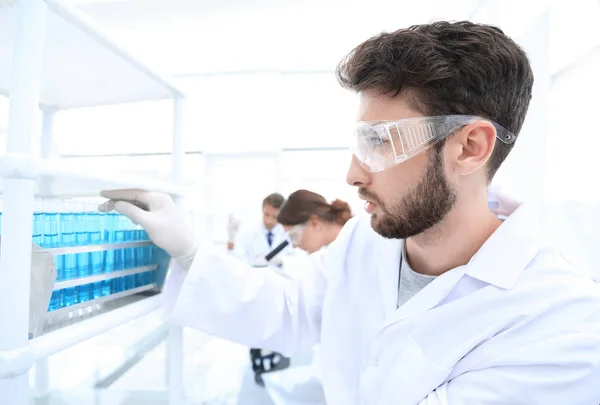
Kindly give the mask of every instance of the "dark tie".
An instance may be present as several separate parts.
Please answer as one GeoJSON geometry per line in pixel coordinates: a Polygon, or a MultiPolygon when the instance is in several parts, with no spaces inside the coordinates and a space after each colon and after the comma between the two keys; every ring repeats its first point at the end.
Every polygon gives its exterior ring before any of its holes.
{"type": "Polygon", "coordinates": [[[267,234],[267,241],[270,248],[273,242],[273,234],[270,230],[267,234]]]}

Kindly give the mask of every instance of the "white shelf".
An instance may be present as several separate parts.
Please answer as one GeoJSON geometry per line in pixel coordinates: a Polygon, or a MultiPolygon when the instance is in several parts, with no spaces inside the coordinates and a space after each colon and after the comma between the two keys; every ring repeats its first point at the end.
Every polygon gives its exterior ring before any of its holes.
{"type": "Polygon", "coordinates": [[[156,270],[159,266],[155,264],[154,265],[142,266],[130,269],[99,274],[91,276],[56,282],[54,287],[54,291],[77,286],[118,278],[156,270]]]}
{"type": "Polygon", "coordinates": [[[61,351],[145,315],[160,309],[162,296],[155,295],[130,304],[73,324],[45,334],[29,341],[24,347],[8,351],[0,352],[0,379],[22,375],[26,373],[36,361],[61,351]]]}
{"type": "MultiPolygon", "coordinates": [[[[54,113],[58,110],[173,98],[173,183],[183,183],[183,95],[178,89],[114,43],[97,24],[74,7],[60,0],[0,0],[0,95],[11,96],[7,130],[7,154],[0,158],[0,190],[3,194],[2,232],[5,240],[1,247],[0,276],[0,398],[11,403],[22,404],[28,402],[27,371],[37,361],[159,308],[161,299],[156,296],[54,331],[33,340],[27,341],[30,292],[31,227],[34,208],[34,196],[56,198],[99,196],[100,189],[137,188],[185,197],[185,188],[166,182],[109,172],[103,167],[84,168],[62,161],[46,160],[31,156],[36,107],[42,108],[42,157],[52,157],[54,113]]],[[[181,327],[170,326],[169,351],[170,404],[179,405],[183,400],[182,370],[183,362],[181,327]]],[[[86,302],[85,306],[103,302],[110,306],[119,295],[127,299],[153,285],[86,302]]],[[[36,372],[36,384],[48,385],[48,371],[41,368],[36,372]]],[[[70,306],[67,311],[77,310],[78,306],[70,306]]]]}
{"type": "Polygon", "coordinates": [[[73,246],[53,248],[44,249],[49,253],[56,255],[74,254],[78,253],[95,252],[110,250],[114,250],[128,248],[132,248],[146,246],[153,244],[151,241],[133,241],[129,242],[112,243],[102,244],[85,245],[77,246],[73,246]]]}
{"type": "Polygon", "coordinates": [[[111,173],[102,168],[91,170],[75,166],[72,162],[61,160],[50,160],[26,155],[9,153],[0,156],[0,175],[4,178],[36,179],[36,195],[46,198],[59,197],[99,197],[99,192],[104,189],[125,188],[138,188],[152,191],[163,192],[175,196],[181,197],[187,194],[185,187],[175,185],[167,182],[119,173],[111,173]]]}
{"type": "MultiPolygon", "coordinates": [[[[91,19],[74,6],[58,0],[44,0],[48,9],[46,32],[43,57],[42,85],[40,91],[40,103],[42,107],[61,110],[66,109],[180,97],[182,93],[166,79],[146,66],[128,52],[115,44],[96,22],[91,19]]],[[[16,12],[15,1],[0,0],[0,61],[0,93],[8,97],[12,70],[13,52],[15,42],[16,12]]]]}
{"type": "Polygon", "coordinates": [[[157,287],[156,284],[151,284],[124,291],[117,293],[112,294],[102,297],[77,304],[69,306],[63,307],[54,311],[48,312],[47,318],[50,319],[61,316],[80,309],[99,304],[102,304],[132,295],[151,290],[157,287]]]}

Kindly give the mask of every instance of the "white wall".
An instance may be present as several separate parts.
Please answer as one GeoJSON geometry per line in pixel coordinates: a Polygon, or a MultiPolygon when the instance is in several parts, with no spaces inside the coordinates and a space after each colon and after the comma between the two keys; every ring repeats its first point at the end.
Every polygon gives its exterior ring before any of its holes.
{"type": "MultiPolygon", "coordinates": [[[[228,70],[239,62],[243,68],[257,68],[262,72],[179,78],[177,83],[188,92],[186,123],[186,149],[204,153],[186,157],[186,183],[198,185],[199,197],[197,204],[203,214],[208,233],[216,240],[224,240],[227,214],[231,211],[244,218],[259,217],[262,197],[277,190],[285,195],[299,188],[313,189],[329,198],[347,199],[358,213],[363,209],[353,189],[345,184],[345,173],[350,158],[345,149],[355,115],[355,97],[338,86],[332,72],[341,53],[341,45],[331,55],[325,47],[308,58],[306,52],[290,52],[300,44],[293,34],[286,46],[287,31],[281,30],[281,42],[256,43],[257,53],[235,48],[241,60],[219,59],[217,51],[235,49],[218,43],[219,37],[201,36],[196,48],[190,19],[184,19],[179,28],[188,37],[179,47],[172,47],[168,56],[156,51],[166,49],[165,38],[155,43],[156,27],[151,24],[133,26],[125,20],[115,28],[133,48],[142,43],[169,67],[182,65],[200,73],[216,69],[224,62],[228,70]],[[282,74],[277,69],[323,68],[331,69],[331,73],[282,74]],[[155,36],[145,37],[152,28],[155,36]]],[[[519,197],[542,204],[548,234],[558,240],[572,260],[584,267],[600,273],[600,257],[594,253],[599,242],[595,229],[600,222],[600,188],[596,187],[598,170],[595,163],[600,145],[599,127],[594,123],[600,90],[600,4],[595,0],[520,2],[461,2],[463,9],[451,18],[466,18],[476,6],[475,20],[497,24],[522,45],[530,56],[536,79],[530,111],[516,147],[495,180],[519,197]]],[[[59,152],[90,154],[170,151],[171,107],[160,103],[154,103],[60,113],[56,123],[59,152]]],[[[99,167],[116,167],[129,171],[134,170],[167,179],[171,168],[166,157],[91,159],[99,167]]],[[[392,17],[362,29],[350,41],[344,37],[345,49],[374,31],[392,27],[392,17]]],[[[316,19],[323,35],[337,26],[335,20],[316,19]]],[[[447,18],[449,10],[431,0],[428,5],[439,11],[437,17],[447,18]]],[[[179,24],[174,19],[166,27],[172,36],[179,24]]],[[[427,16],[417,13],[408,16],[419,22],[427,16]]],[[[246,18],[238,28],[249,27],[248,21],[264,21],[246,18]]],[[[252,38],[260,38],[265,32],[258,30],[252,38]]],[[[328,16],[335,15],[335,9],[327,9],[328,16]]],[[[221,15],[207,29],[222,21],[221,15]]],[[[315,10],[308,8],[300,17],[315,10]]],[[[282,15],[288,19],[291,8],[282,15]]],[[[306,46],[318,36],[314,34],[306,46]]]]}

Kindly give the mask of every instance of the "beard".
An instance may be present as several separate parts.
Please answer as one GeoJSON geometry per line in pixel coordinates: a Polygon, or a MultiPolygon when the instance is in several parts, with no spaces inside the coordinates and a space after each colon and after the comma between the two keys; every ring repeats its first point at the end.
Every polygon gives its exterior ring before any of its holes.
{"type": "Polygon", "coordinates": [[[383,237],[391,239],[405,239],[422,233],[440,223],[456,203],[457,195],[446,179],[443,169],[442,153],[433,148],[426,171],[421,181],[409,191],[404,198],[389,206],[385,206],[378,197],[362,189],[358,190],[360,195],[377,204],[382,211],[378,214],[373,214],[371,220],[372,228],[383,237]]]}

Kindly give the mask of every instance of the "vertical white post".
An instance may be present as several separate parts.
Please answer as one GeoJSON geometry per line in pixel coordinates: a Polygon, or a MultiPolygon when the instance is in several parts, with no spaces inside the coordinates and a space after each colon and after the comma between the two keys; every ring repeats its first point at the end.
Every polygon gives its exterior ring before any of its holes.
{"type": "MultiPolygon", "coordinates": [[[[53,137],[55,109],[46,107],[42,109],[42,123],[41,146],[41,157],[45,159],[50,159],[54,158],[54,148],[53,137]]],[[[46,396],[49,391],[49,367],[48,358],[46,357],[37,361],[35,365],[34,394],[35,397],[40,398],[46,396]]]]}
{"type": "Polygon", "coordinates": [[[42,111],[42,125],[41,148],[41,157],[45,159],[50,159],[54,157],[54,144],[53,140],[54,120],[55,110],[51,108],[44,108],[42,111]]]}
{"type": "MultiPolygon", "coordinates": [[[[169,405],[182,405],[184,396],[183,379],[183,327],[173,324],[169,326],[169,335],[167,343],[167,349],[169,396],[169,405]]],[[[173,122],[173,140],[172,163],[172,179],[175,184],[183,184],[183,169],[185,154],[183,144],[183,98],[178,96],[174,99],[173,122]]],[[[181,209],[181,200],[178,203],[181,209]]]]}
{"type": "MultiPolygon", "coordinates": [[[[31,262],[31,238],[34,186],[34,181],[27,179],[5,179],[4,188],[3,234],[0,252],[0,351],[22,348],[28,343],[28,332],[31,262]]],[[[7,141],[7,153],[30,153],[30,145],[35,117],[39,103],[39,97],[46,15],[46,3],[41,0],[20,0],[17,4],[17,24],[13,57],[7,141]]],[[[26,405],[28,401],[29,380],[28,375],[24,375],[0,381],[0,397],[3,403],[9,403],[15,405],[26,405]]]]}
{"type": "Polygon", "coordinates": [[[185,152],[183,144],[183,97],[178,96],[174,99],[173,118],[173,129],[172,162],[172,181],[177,184],[183,184],[183,171],[185,155],[185,152]]]}
{"type": "Polygon", "coordinates": [[[37,360],[34,368],[35,372],[34,377],[34,396],[37,398],[41,398],[46,396],[49,392],[49,370],[48,357],[37,360]]]}

